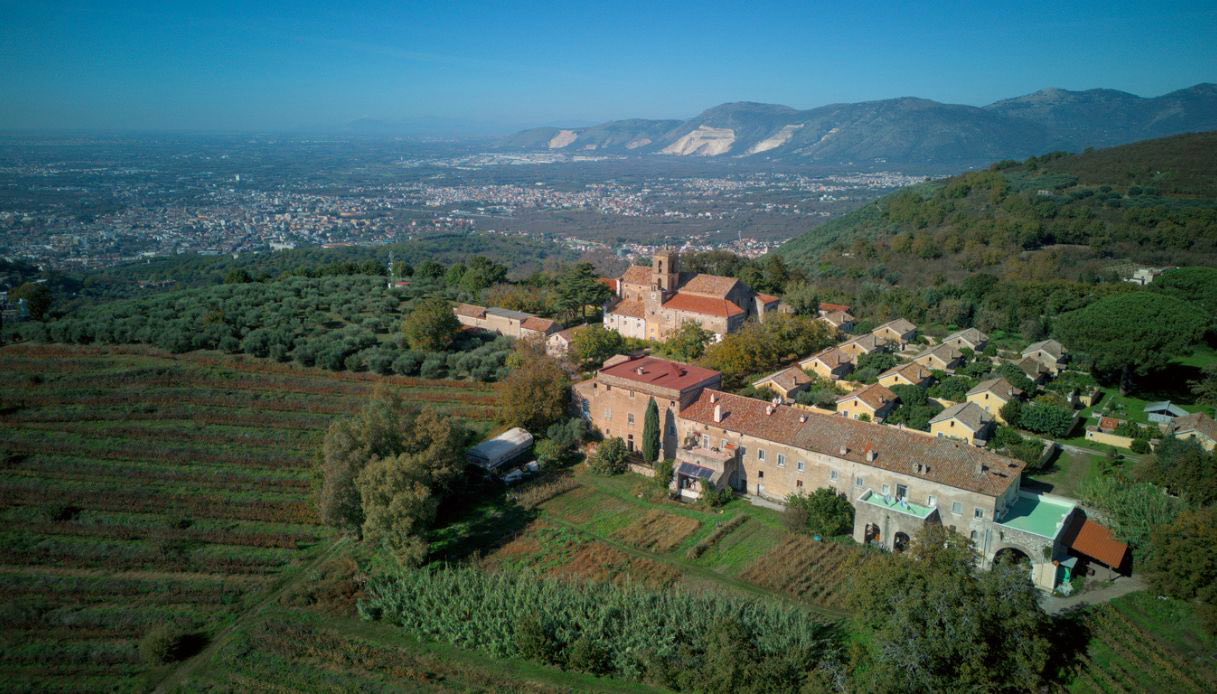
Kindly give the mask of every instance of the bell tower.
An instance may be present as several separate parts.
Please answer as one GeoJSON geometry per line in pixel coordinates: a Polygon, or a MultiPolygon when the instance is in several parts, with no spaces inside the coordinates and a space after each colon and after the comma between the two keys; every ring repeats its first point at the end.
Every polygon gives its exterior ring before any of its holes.
{"type": "Polygon", "coordinates": [[[652,285],[665,292],[675,291],[679,284],[678,255],[676,251],[665,249],[657,252],[653,255],[652,278],[652,285]]]}

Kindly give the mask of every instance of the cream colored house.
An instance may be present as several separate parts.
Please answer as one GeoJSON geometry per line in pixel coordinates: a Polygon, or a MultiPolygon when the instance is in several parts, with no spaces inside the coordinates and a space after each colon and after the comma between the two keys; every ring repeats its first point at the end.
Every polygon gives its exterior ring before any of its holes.
{"type": "Polygon", "coordinates": [[[976,352],[981,352],[987,346],[989,339],[987,335],[978,329],[974,328],[969,328],[953,333],[942,340],[942,344],[949,344],[961,350],[966,348],[976,352]]]}
{"type": "Polygon", "coordinates": [[[1005,424],[1005,420],[1001,415],[1001,409],[1009,402],[1021,398],[1022,394],[1021,390],[1012,386],[1006,379],[1000,377],[980,382],[966,393],[966,401],[977,405],[998,422],[1005,424]]]}
{"type": "Polygon", "coordinates": [[[813,380],[799,365],[786,368],[753,382],[754,389],[766,388],[775,392],[786,401],[791,401],[798,392],[806,390],[813,380]]]}
{"type": "Polygon", "coordinates": [[[975,403],[963,402],[945,409],[930,420],[930,432],[936,436],[963,440],[973,445],[984,446],[987,442],[993,421],[992,417],[975,403]]]}
{"type": "Polygon", "coordinates": [[[859,357],[878,351],[883,347],[883,343],[872,333],[867,333],[840,344],[838,348],[849,356],[851,362],[856,364],[859,357]]]}
{"type": "Polygon", "coordinates": [[[855,420],[862,419],[864,414],[871,422],[882,422],[891,412],[899,402],[898,396],[888,388],[878,384],[873,384],[841,397],[836,401],[838,414],[855,420]]]}
{"type": "Polygon", "coordinates": [[[853,367],[853,359],[850,354],[839,348],[834,346],[820,352],[799,362],[799,367],[805,370],[814,372],[822,378],[833,380],[840,380],[849,374],[853,367]]]}
{"type": "Polygon", "coordinates": [[[913,358],[914,362],[932,370],[951,371],[962,363],[963,353],[952,345],[945,343],[926,349],[913,358]]]}
{"type": "Polygon", "coordinates": [[[878,378],[878,383],[888,388],[898,385],[907,385],[920,386],[927,385],[933,377],[932,371],[924,366],[915,362],[897,366],[881,374],[878,378]]]}
{"type": "Polygon", "coordinates": [[[1214,451],[1217,447],[1217,422],[1204,413],[1194,413],[1186,416],[1176,418],[1167,425],[1176,437],[1182,439],[1194,439],[1208,451],[1214,451]]]}
{"type": "Polygon", "coordinates": [[[916,337],[917,328],[915,324],[903,318],[899,318],[879,326],[873,330],[871,334],[878,338],[881,343],[898,346],[901,350],[916,337]]]}

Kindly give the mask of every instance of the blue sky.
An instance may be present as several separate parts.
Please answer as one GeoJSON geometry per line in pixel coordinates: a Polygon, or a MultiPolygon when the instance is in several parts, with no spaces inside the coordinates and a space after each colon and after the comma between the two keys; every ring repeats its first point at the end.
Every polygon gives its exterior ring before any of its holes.
{"type": "Polygon", "coordinates": [[[829,103],[912,96],[977,105],[1051,86],[1073,89],[1109,87],[1151,97],[1200,82],[1217,82],[1217,3],[981,2],[696,2],[388,2],[382,3],[296,2],[0,2],[0,128],[269,129],[336,126],[361,118],[452,123],[471,130],[511,129],[527,125],[594,122],[621,117],[687,117],[724,101],[753,100],[807,108],[829,103]]]}

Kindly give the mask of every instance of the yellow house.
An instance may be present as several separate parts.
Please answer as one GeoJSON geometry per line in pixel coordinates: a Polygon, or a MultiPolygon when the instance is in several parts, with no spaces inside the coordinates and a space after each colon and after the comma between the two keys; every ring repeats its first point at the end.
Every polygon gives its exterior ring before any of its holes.
{"type": "Polygon", "coordinates": [[[993,419],[975,403],[963,402],[952,406],[944,410],[930,420],[930,432],[940,438],[954,438],[966,441],[973,445],[982,446],[986,444],[993,419]]]}
{"type": "Polygon", "coordinates": [[[805,370],[814,372],[822,378],[833,380],[839,380],[849,374],[852,369],[852,359],[850,355],[838,347],[831,347],[799,362],[799,367],[805,370]]]}
{"type": "Polygon", "coordinates": [[[880,422],[888,416],[899,401],[898,396],[888,388],[878,384],[873,384],[837,399],[837,413],[852,419],[862,419],[864,415],[872,421],[880,422]]]}
{"type": "Polygon", "coordinates": [[[1022,394],[1021,390],[1012,386],[1006,379],[1000,377],[981,382],[966,393],[966,402],[975,403],[989,415],[1002,424],[1006,423],[1000,412],[1002,407],[1011,401],[1020,398],[1022,394]]]}
{"type": "Polygon", "coordinates": [[[888,388],[898,385],[908,385],[921,386],[927,384],[932,378],[932,372],[920,364],[914,362],[897,366],[885,372],[878,377],[878,383],[888,388]]]}

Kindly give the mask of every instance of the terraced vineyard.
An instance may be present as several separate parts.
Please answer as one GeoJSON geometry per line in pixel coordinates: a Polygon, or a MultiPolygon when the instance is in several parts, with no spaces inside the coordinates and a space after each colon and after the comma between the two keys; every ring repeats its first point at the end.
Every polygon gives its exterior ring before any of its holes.
{"type": "Polygon", "coordinates": [[[791,534],[778,546],[750,566],[740,577],[758,584],[823,606],[843,606],[853,577],[864,570],[868,554],[855,547],[832,542],[817,542],[805,536],[791,534]]]}
{"type": "Polygon", "coordinates": [[[1160,600],[1149,593],[1141,592],[1119,598],[1108,604],[1094,608],[1085,619],[1091,638],[1081,669],[1070,689],[1079,692],[1111,693],[1155,690],[1165,692],[1201,692],[1217,690],[1217,640],[1204,633],[1191,606],[1172,600],[1160,600]]]}
{"type": "Polygon", "coordinates": [[[210,354],[171,355],[151,349],[20,345],[0,349],[0,456],[5,470],[0,482],[0,589],[4,596],[0,635],[0,663],[8,689],[116,691],[142,688],[157,674],[141,662],[137,643],[150,627],[167,621],[181,624],[207,637],[263,598],[282,577],[322,553],[332,534],[319,525],[310,499],[312,458],[323,431],[335,415],[354,412],[378,382],[400,388],[407,399],[425,402],[484,427],[492,412],[493,393],[482,384],[328,372],[210,354]]]}

